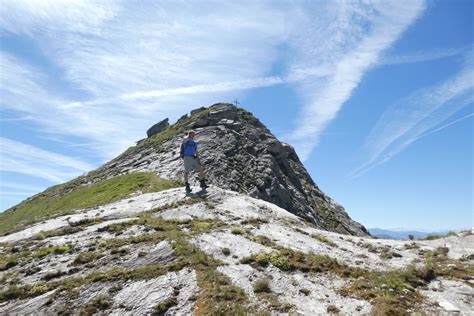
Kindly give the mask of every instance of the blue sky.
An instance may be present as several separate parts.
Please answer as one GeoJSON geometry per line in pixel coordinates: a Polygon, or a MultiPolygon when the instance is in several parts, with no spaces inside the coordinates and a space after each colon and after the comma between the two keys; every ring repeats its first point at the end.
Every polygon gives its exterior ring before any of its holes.
{"type": "Polygon", "coordinates": [[[0,8],[0,181],[1,211],[52,185],[66,181],[105,163],[145,136],[148,127],[167,116],[172,122],[191,109],[238,98],[242,106],[256,115],[280,138],[294,146],[319,187],[346,208],[351,217],[368,227],[420,229],[424,230],[461,229],[473,226],[473,117],[474,95],[473,2],[468,0],[405,1],[119,1],[2,0],[0,8]]]}

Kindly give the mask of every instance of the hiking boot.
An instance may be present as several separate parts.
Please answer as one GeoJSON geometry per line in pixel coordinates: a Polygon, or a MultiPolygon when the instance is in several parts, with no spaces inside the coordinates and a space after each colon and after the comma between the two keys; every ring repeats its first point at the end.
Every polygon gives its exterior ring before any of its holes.
{"type": "Polygon", "coordinates": [[[190,193],[192,191],[190,186],[189,183],[185,183],[185,188],[187,193],[190,193]]]}
{"type": "Polygon", "coordinates": [[[205,182],[205,180],[200,180],[200,186],[203,190],[204,189],[208,188],[208,186],[205,182]]]}

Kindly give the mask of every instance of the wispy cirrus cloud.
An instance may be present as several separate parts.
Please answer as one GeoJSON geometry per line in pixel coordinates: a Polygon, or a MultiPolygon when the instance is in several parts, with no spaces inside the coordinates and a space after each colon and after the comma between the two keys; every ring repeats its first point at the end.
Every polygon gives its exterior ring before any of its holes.
{"type": "Polygon", "coordinates": [[[40,49],[43,58],[60,70],[58,78],[47,78],[40,71],[17,57],[3,52],[4,62],[1,81],[2,106],[32,117],[41,128],[40,133],[58,137],[75,137],[82,143],[89,143],[102,159],[109,159],[143,136],[148,126],[165,117],[176,118],[193,108],[225,100],[233,100],[236,91],[256,88],[282,83],[280,78],[266,75],[277,56],[277,45],[287,37],[287,11],[278,6],[252,1],[237,3],[215,1],[203,2],[147,2],[140,6],[124,1],[40,1],[22,0],[1,7],[0,32],[27,38],[40,49]],[[56,80],[71,89],[59,95],[53,88],[56,80]]]}
{"type": "Polygon", "coordinates": [[[352,178],[357,178],[373,168],[390,160],[414,142],[423,137],[466,119],[472,116],[472,114],[443,125],[438,126],[455,114],[464,107],[474,102],[474,82],[473,78],[474,68],[474,52],[470,51],[462,68],[457,74],[438,84],[427,88],[421,89],[389,106],[377,122],[368,136],[362,149],[362,156],[366,158],[365,162],[348,175],[352,178]]]}
{"type": "Polygon", "coordinates": [[[318,143],[321,133],[334,118],[367,72],[378,64],[381,54],[395,42],[401,35],[423,12],[425,8],[424,1],[399,1],[395,2],[383,1],[369,4],[356,2],[345,2],[329,11],[329,16],[334,13],[333,22],[322,21],[318,23],[312,23],[313,19],[308,18],[306,26],[312,30],[310,34],[295,43],[295,48],[299,53],[289,73],[294,77],[305,79],[295,85],[307,101],[300,114],[297,128],[286,138],[295,145],[305,160],[318,143]]]}
{"type": "Polygon", "coordinates": [[[460,48],[454,48],[423,51],[414,52],[409,54],[393,55],[388,54],[382,57],[380,61],[380,65],[393,65],[415,63],[424,62],[457,56],[462,56],[469,48],[462,47],[460,48]]]}
{"type": "Polygon", "coordinates": [[[31,145],[26,144],[6,138],[0,136],[0,171],[7,172],[12,172],[24,174],[45,179],[54,183],[59,183],[81,174],[94,168],[89,164],[68,156],[41,149],[31,145]]]}

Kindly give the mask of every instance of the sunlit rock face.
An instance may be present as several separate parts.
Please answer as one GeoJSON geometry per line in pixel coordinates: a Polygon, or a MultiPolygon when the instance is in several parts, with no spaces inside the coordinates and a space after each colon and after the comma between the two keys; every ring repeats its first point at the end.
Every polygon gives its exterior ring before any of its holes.
{"type": "Polygon", "coordinates": [[[337,311],[349,315],[365,315],[382,311],[389,308],[400,313],[417,310],[431,315],[455,311],[468,315],[471,311],[474,292],[468,270],[473,268],[474,236],[467,233],[437,240],[421,241],[380,240],[368,237],[350,236],[323,230],[274,204],[239,193],[212,186],[205,193],[193,186],[194,193],[186,194],[182,188],[136,195],[108,204],[43,221],[18,232],[0,237],[0,315],[94,314],[129,315],[164,314],[168,315],[258,313],[294,313],[302,315],[319,315],[337,311]],[[421,299],[411,303],[402,302],[407,294],[421,299]],[[438,267],[432,273],[430,260],[436,260],[438,267]],[[362,288],[364,292],[357,292],[359,282],[368,282],[362,288]],[[390,292],[392,298],[387,304],[385,292],[390,292]]]}
{"type": "Polygon", "coordinates": [[[209,182],[221,188],[228,189],[271,202],[298,216],[306,219],[322,229],[352,235],[367,236],[368,232],[362,225],[352,220],[341,206],[321,191],[309,175],[292,146],[280,141],[253,114],[229,104],[218,103],[208,108],[197,109],[179,119],[177,123],[168,127],[151,137],[138,142],[137,146],[131,148],[123,154],[101,168],[92,181],[125,173],[141,171],[151,171],[164,178],[182,179],[183,169],[182,162],[179,157],[179,149],[183,138],[188,130],[195,130],[202,164],[206,167],[206,175],[209,182]]]}

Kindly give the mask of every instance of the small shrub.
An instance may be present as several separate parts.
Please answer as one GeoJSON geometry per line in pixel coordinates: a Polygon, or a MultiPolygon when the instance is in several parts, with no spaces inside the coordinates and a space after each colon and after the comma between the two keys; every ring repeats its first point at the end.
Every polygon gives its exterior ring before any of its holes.
{"type": "Polygon", "coordinates": [[[12,258],[3,263],[0,262],[0,271],[5,271],[17,265],[18,265],[18,261],[16,259],[12,258]]]}
{"type": "Polygon", "coordinates": [[[215,209],[216,206],[215,203],[211,202],[212,201],[208,201],[203,204],[209,209],[215,209]]]}
{"type": "Polygon", "coordinates": [[[340,309],[334,305],[329,305],[327,308],[327,312],[331,314],[338,314],[340,311],[340,309]]]}
{"type": "Polygon", "coordinates": [[[316,239],[322,242],[327,244],[332,247],[338,246],[335,243],[330,240],[325,236],[317,234],[312,234],[311,237],[316,239]]]}
{"type": "Polygon", "coordinates": [[[267,237],[262,235],[258,235],[252,238],[253,241],[261,244],[265,246],[275,248],[279,248],[279,246],[274,242],[267,237]]]}
{"type": "Polygon", "coordinates": [[[99,253],[93,252],[83,252],[85,253],[80,253],[74,260],[71,264],[72,265],[80,265],[88,263],[96,260],[102,257],[103,255],[99,253]]]}
{"type": "Polygon", "coordinates": [[[244,233],[243,229],[242,229],[238,227],[235,227],[231,229],[231,233],[237,235],[243,235],[244,233]]]}
{"type": "Polygon", "coordinates": [[[175,296],[173,296],[166,299],[162,302],[158,304],[154,307],[154,311],[153,311],[152,315],[156,316],[161,315],[165,315],[166,312],[172,307],[177,305],[178,304],[177,299],[175,296]]]}
{"type": "Polygon", "coordinates": [[[114,254],[125,255],[129,253],[129,250],[126,248],[114,248],[111,250],[111,254],[114,255],[114,254]]]}
{"type": "Polygon", "coordinates": [[[52,279],[58,278],[67,274],[66,272],[59,270],[55,270],[57,271],[50,272],[43,276],[42,279],[46,281],[48,281],[52,279]]]}
{"type": "Polygon", "coordinates": [[[81,315],[91,315],[95,314],[99,311],[102,310],[106,310],[112,305],[112,301],[107,297],[103,295],[99,295],[81,309],[80,314],[81,315]]]}
{"type": "Polygon", "coordinates": [[[263,278],[258,280],[254,283],[253,288],[255,293],[260,293],[264,292],[266,293],[270,293],[271,291],[268,278],[263,278]]]}
{"type": "Polygon", "coordinates": [[[121,234],[127,229],[128,225],[127,223],[114,223],[116,224],[111,224],[97,229],[97,232],[107,232],[112,234],[119,235],[121,234]]]}

